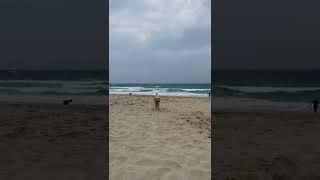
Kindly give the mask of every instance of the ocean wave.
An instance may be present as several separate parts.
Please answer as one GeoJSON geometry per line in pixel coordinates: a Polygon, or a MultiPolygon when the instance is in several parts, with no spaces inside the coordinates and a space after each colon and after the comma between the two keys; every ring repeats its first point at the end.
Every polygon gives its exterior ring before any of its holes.
{"type": "Polygon", "coordinates": [[[127,94],[131,93],[138,94],[153,95],[157,93],[161,95],[186,96],[207,96],[210,91],[211,90],[207,88],[211,85],[207,85],[202,88],[200,87],[204,85],[190,84],[192,85],[186,84],[182,85],[178,84],[156,85],[147,84],[143,85],[132,85],[134,86],[126,85],[108,85],[106,81],[65,81],[55,80],[51,81],[17,80],[12,80],[8,81],[4,80],[0,80],[0,93],[5,94],[16,94],[39,95],[102,95],[111,93],[112,94],[127,94]]]}
{"type": "Polygon", "coordinates": [[[0,93],[10,95],[14,94],[29,95],[49,95],[47,94],[56,95],[64,95],[62,94],[71,95],[93,95],[106,94],[108,93],[107,86],[101,84],[102,81],[98,82],[98,81],[93,82],[89,81],[45,81],[13,80],[8,81],[0,81],[0,93]],[[98,85],[92,85],[94,84],[100,84],[98,85]]]}
{"type": "Polygon", "coordinates": [[[320,97],[320,88],[316,87],[265,87],[245,86],[216,86],[213,88],[214,94],[214,96],[221,97],[227,96],[234,97],[254,98],[259,99],[266,99],[276,101],[289,101],[304,102],[308,102],[312,101],[312,99],[320,97]]]}
{"type": "Polygon", "coordinates": [[[157,85],[152,86],[150,85],[146,85],[145,87],[141,86],[111,86],[109,90],[111,94],[126,94],[131,93],[143,95],[153,95],[157,93],[161,95],[183,96],[207,96],[208,92],[210,92],[210,89],[190,88],[184,88],[172,87],[169,85],[161,85],[163,86],[157,85]]]}
{"type": "Polygon", "coordinates": [[[73,90],[65,91],[51,90],[35,91],[29,91],[14,89],[0,89],[0,94],[15,95],[105,95],[109,92],[106,90],[102,90],[88,91],[82,90],[84,91],[71,91],[73,90]]]}
{"type": "Polygon", "coordinates": [[[212,89],[182,89],[180,90],[189,91],[210,91],[212,89]]]}
{"type": "MultiPolygon", "coordinates": [[[[160,92],[162,93],[158,93],[158,95],[165,96],[189,96],[187,97],[191,96],[195,96],[198,97],[198,96],[202,97],[206,96],[205,97],[208,95],[204,94],[189,93],[185,92],[160,92]]],[[[136,93],[132,93],[135,95],[155,95],[155,92],[134,92],[136,93]]],[[[126,94],[127,96],[128,92],[114,92],[110,91],[110,94],[126,94]]]]}
{"type": "Polygon", "coordinates": [[[59,81],[55,80],[51,81],[33,80],[0,80],[0,87],[50,87],[50,88],[54,87],[58,88],[66,86],[66,87],[71,86],[69,87],[76,86],[86,86],[88,87],[94,85],[100,85],[106,86],[106,82],[102,81],[59,81]]]}
{"type": "Polygon", "coordinates": [[[277,92],[295,92],[312,91],[316,91],[320,90],[320,87],[276,87],[258,86],[231,86],[219,85],[221,86],[216,86],[218,87],[238,91],[249,93],[260,93],[277,92]]]}
{"type": "Polygon", "coordinates": [[[0,82],[0,87],[61,87],[64,85],[60,83],[54,83],[38,82],[21,82],[9,81],[5,82],[4,81],[0,82]]]}

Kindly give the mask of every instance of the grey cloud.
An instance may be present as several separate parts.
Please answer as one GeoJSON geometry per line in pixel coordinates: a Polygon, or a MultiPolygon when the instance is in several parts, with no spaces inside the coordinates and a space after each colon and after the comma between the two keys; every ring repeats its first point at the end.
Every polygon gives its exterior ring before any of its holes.
{"type": "Polygon", "coordinates": [[[0,47],[1,51],[0,56],[0,68],[3,69],[93,69],[106,69],[107,63],[105,56],[105,41],[104,4],[104,0],[93,1],[83,0],[52,0],[48,1],[38,0],[27,1],[23,0],[19,0],[13,1],[5,0],[0,2],[0,20],[1,24],[0,33],[0,47]]]}
{"type": "Polygon", "coordinates": [[[216,14],[215,33],[214,37],[216,50],[215,51],[214,68],[225,69],[296,69],[319,69],[320,65],[319,61],[320,21],[320,2],[311,0],[292,0],[288,1],[270,0],[249,0],[245,1],[231,0],[224,0],[216,2],[216,14]]]}
{"type": "Polygon", "coordinates": [[[203,83],[210,82],[210,66],[211,62],[210,55],[210,7],[205,7],[201,5],[209,0],[197,1],[193,0],[185,6],[178,1],[170,1],[166,0],[160,1],[154,1],[155,5],[145,0],[137,0],[134,5],[131,1],[117,1],[116,4],[111,4],[110,15],[111,22],[110,37],[110,81],[116,83],[155,83],[159,82],[168,83],[203,83]],[[172,7],[168,8],[163,12],[161,7],[166,7],[165,3],[171,3],[172,7]],[[197,7],[201,10],[192,9],[197,7]]]}

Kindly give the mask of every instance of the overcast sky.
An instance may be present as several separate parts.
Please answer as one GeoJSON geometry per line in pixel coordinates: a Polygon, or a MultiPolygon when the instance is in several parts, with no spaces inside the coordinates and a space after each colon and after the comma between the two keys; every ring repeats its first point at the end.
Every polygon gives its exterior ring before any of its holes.
{"type": "Polygon", "coordinates": [[[107,69],[107,60],[105,54],[105,13],[104,0],[10,0],[0,0],[0,69],[13,69],[42,70],[53,69],[57,70],[66,69],[107,69]]]}
{"type": "Polygon", "coordinates": [[[215,57],[213,64],[215,68],[224,69],[315,69],[320,69],[320,1],[312,0],[217,0],[215,6],[215,31],[214,38],[216,43],[215,48],[215,57]]]}
{"type": "Polygon", "coordinates": [[[114,0],[110,0],[109,24],[110,48],[109,62],[110,80],[113,83],[185,83],[189,82],[198,83],[203,83],[210,82],[211,60],[210,56],[211,46],[210,42],[211,34],[210,0],[114,0]]]}

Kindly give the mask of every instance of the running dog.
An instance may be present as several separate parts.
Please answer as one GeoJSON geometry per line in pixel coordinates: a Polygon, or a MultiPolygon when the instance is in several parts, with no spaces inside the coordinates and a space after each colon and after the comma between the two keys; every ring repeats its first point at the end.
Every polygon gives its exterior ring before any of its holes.
{"type": "Polygon", "coordinates": [[[64,100],[63,103],[65,105],[69,105],[72,101],[72,99],[68,100],[64,100]]]}
{"type": "Polygon", "coordinates": [[[160,101],[161,101],[159,97],[157,95],[155,98],[154,96],[155,109],[156,111],[160,111],[160,101]]]}

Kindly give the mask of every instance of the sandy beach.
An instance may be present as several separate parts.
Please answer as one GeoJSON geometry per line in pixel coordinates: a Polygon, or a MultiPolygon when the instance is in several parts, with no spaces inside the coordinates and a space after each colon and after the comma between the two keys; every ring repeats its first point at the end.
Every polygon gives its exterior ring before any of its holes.
{"type": "Polygon", "coordinates": [[[0,112],[1,116],[0,131],[0,179],[24,179],[28,180],[35,179],[60,180],[81,179],[85,180],[98,179],[106,179],[107,147],[106,141],[107,135],[107,119],[106,105],[85,105],[77,104],[66,106],[59,104],[29,103],[0,103],[0,112]]]}
{"type": "Polygon", "coordinates": [[[154,110],[153,96],[111,95],[109,100],[110,110],[109,156],[110,156],[109,166],[110,178],[112,180],[177,180],[209,180],[211,177],[211,165],[210,110],[210,99],[201,97],[161,97],[160,112],[154,110]]]}
{"type": "Polygon", "coordinates": [[[310,112],[265,110],[261,109],[258,110],[232,109],[223,110],[221,109],[213,111],[213,122],[215,125],[213,137],[214,146],[213,153],[213,167],[214,179],[221,180],[221,179],[248,180],[283,180],[308,179],[313,180],[320,179],[320,145],[317,140],[320,136],[320,114],[316,115],[310,112]]]}

